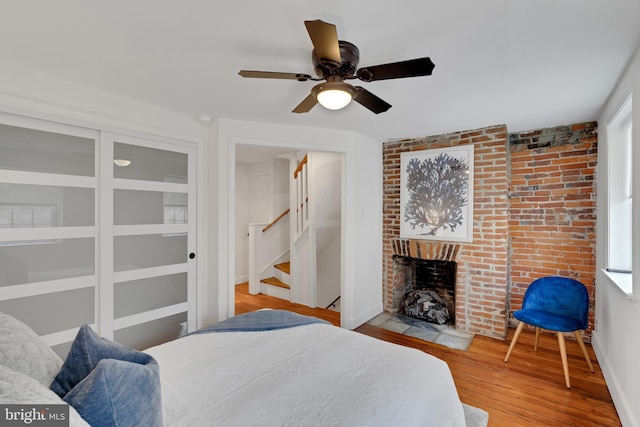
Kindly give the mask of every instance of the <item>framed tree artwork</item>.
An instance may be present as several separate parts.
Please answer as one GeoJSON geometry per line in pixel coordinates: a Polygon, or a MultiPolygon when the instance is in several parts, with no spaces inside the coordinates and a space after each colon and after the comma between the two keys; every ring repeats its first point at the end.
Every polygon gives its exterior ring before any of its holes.
{"type": "Polygon", "coordinates": [[[401,153],[401,185],[400,234],[402,238],[469,242],[473,241],[473,195],[474,145],[468,145],[401,153]]]}

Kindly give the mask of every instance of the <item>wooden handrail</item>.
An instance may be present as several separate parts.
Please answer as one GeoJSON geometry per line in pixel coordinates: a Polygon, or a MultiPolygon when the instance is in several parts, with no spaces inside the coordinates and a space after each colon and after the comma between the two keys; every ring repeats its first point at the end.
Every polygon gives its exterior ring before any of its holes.
{"type": "Polygon", "coordinates": [[[274,225],[281,219],[285,216],[290,212],[290,209],[287,209],[282,213],[275,219],[270,223],[262,229],[262,232],[265,232],[274,225]]]}
{"type": "Polygon", "coordinates": [[[304,166],[307,162],[307,155],[304,156],[304,157],[297,167],[293,173],[294,180],[295,179],[297,179],[297,176],[301,171],[304,166]]]}

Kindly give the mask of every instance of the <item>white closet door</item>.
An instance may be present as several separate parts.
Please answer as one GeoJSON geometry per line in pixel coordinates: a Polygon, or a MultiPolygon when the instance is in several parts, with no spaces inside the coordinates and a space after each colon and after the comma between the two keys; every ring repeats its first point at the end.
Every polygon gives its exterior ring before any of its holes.
{"type": "Polygon", "coordinates": [[[101,193],[103,208],[101,212],[102,236],[114,235],[111,240],[102,242],[100,260],[103,267],[100,277],[105,286],[101,286],[101,334],[131,347],[144,348],[177,338],[182,334],[195,329],[196,261],[196,222],[195,147],[104,133],[101,138],[102,150],[101,156],[110,161],[103,163],[101,193]]]}
{"type": "Polygon", "coordinates": [[[0,311],[11,315],[28,324],[64,357],[81,323],[96,324],[98,230],[97,225],[97,131],[0,113],[0,311]]]}
{"type": "Polygon", "coordinates": [[[104,336],[136,348],[143,348],[178,337],[182,333],[195,329],[196,267],[195,146],[188,143],[149,140],[122,136],[57,123],[0,113],[0,310],[27,323],[63,358],[82,323],[91,324],[104,336]],[[118,166],[113,162],[118,159],[131,161],[128,166],[118,166]]]}

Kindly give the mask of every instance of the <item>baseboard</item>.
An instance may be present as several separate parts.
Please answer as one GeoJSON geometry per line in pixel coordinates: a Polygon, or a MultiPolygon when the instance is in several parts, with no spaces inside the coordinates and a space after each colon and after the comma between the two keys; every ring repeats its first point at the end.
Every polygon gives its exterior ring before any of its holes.
{"type": "Polygon", "coordinates": [[[240,276],[235,278],[235,285],[236,285],[248,282],[249,280],[249,276],[247,275],[243,275],[245,276],[240,276]]]}
{"type": "Polygon", "coordinates": [[[354,329],[370,320],[378,315],[384,311],[382,304],[377,304],[360,312],[355,316],[351,319],[349,319],[349,324],[347,325],[343,324],[344,327],[350,329],[354,329]]]}
{"type": "Polygon", "coordinates": [[[622,425],[626,427],[639,427],[638,421],[635,418],[629,401],[624,394],[614,370],[600,342],[598,335],[594,332],[592,336],[592,345],[610,393],[622,425]]]}

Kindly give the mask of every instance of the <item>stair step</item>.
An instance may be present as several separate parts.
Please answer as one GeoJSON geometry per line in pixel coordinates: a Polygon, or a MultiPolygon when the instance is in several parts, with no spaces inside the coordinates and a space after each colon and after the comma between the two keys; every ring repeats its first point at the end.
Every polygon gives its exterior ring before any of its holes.
{"type": "Polygon", "coordinates": [[[284,272],[288,274],[290,274],[290,262],[285,262],[283,263],[282,263],[274,265],[274,269],[275,268],[284,272]]]}
{"type": "Polygon", "coordinates": [[[290,286],[284,283],[278,279],[274,277],[270,277],[272,278],[266,278],[261,280],[261,283],[263,283],[282,288],[286,289],[290,289],[290,286]]]}

